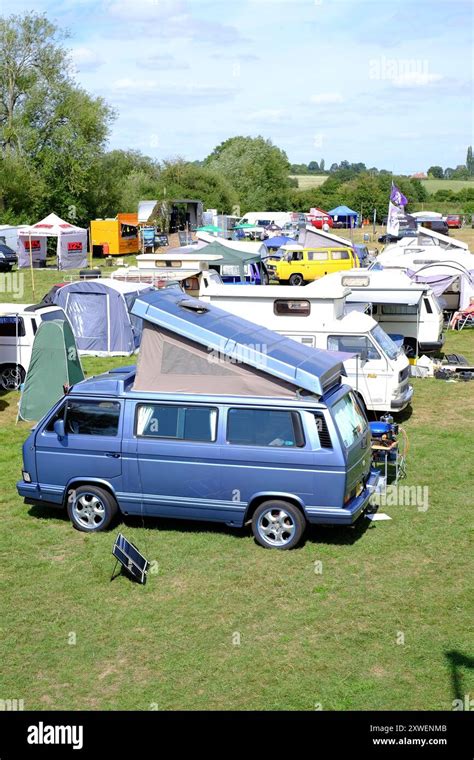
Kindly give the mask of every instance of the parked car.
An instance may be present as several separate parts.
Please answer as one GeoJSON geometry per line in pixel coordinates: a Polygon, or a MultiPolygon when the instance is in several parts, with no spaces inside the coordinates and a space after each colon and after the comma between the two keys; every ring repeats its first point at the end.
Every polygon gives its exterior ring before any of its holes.
{"type": "Polygon", "coordinates": [[[435,219],[431,220],[423,220],[421,223],[421,227],[427,228],[444,235],[449,235],[449,229],[446,221],[439,219],[435,219]]]}
{"type": "Polygon", "coordinates": [[[448,215],[445,220],[448,227],[449,228],[456,228],[458,229],[462,227],[462,216],[460,215],[448,215]]]}
{"type": "Polygon", "coordinates": [[[0,243],[0,271],[9,271],[12,269],[13,265],[17,263],[17,256],[15,252],[8,246],[0,243]]]}

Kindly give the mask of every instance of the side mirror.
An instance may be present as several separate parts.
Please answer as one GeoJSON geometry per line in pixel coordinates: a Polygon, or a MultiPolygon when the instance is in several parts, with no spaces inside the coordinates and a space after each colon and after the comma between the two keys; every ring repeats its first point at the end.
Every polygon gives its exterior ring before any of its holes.
{"type": "Polygon", "coordinates": [[[59,419],[57,420],[56,420],[53,427],[56,434],[59,440],[61,440],[66,437],[64,421],[63,419],[59,419]]]}

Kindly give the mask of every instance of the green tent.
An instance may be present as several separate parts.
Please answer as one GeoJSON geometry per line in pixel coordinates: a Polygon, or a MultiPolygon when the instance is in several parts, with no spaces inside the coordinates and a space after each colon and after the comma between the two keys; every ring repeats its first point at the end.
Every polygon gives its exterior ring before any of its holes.
{"type": "Polygon", "coordinates": [[[210,262],[211,267],[217,266],[219,269],[223,266],[238,266],[241,280],[245,280],[245,274],[244,265],[250,262],[257,262],[261,261],[261,257],[259,253],[251,253],[230,248],[217,241],[215,241],[200,249],[198,254],[205,254],[218,255],[223,258],[215,263],[210,262]]]}
{"type": "Polygon", "coordinates": [[[40,323],[33,343],[31,359],[23,387],[18,414],[19,418],[29,421],[39,421],[49,410],[64,394],[63,384],[72,385],[84,379],[84,376],[72,330],[67,320],[56,319],[40,323]]]}

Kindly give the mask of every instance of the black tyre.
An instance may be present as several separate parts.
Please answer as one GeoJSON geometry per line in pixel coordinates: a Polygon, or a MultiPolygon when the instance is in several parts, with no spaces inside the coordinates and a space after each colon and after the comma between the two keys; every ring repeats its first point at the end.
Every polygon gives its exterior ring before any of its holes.
{"type": "Polygon", "coordinates": [[[106,490],[96,486],[86,485],[71,490],[68,496],[67,510],[70,519],[75,528],[81,531],[88,532],[98,532],[106,529],[110,526],[116,515],[118,510],[118,506],[114,497],[106,490]]]}
{"type": "Polygon", "coordinates": [[[252,531],[257,542],[263,547],[284,550],[291,549],[298,545],[306,527],[306,519],[300,510],[290,502],[275,499],[264,502],[256,509],[252,519],[252,531]]]}
{"type": "Polygon", "coordinates": [[[295,273],[290,276],[289,280],[289,284],[292,286],[301,286],[304,284],[304,280],[303,276],[299,273],[295,273]]]}

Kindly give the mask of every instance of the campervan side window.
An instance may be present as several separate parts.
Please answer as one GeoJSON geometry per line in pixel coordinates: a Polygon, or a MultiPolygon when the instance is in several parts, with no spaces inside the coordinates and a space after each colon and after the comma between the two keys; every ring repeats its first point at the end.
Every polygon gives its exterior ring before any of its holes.
{"type": "Polygon", "coordinates": [[[311,308],[309,301],[305,300],[278,299],[274,301],[274,314],[278,316],[309,316],[311,308]]]}
{"type": "Polygon", "coordinates": [[[111,401],[80,401],[68,401],[66,410],[65,429],[68,435],[89,435],[116,436],[118,431],[118,427],[120,412],[120,403],[111,401]]]}
{"type": "Polygon", "coordinates": [[[217,421],[217,409],[208,407],[148,404],[138,404],[135,423],[135,433],[138,437],[171,439],[192,441],[211,442],[216,441],[217,421]]]}
{"type": "Polygon", "coordinates": [[[0,319],[0,337],[25,337],[25,332],[24,322],[21,317],[9,316],[2,316],[0,319]]]}
{"type": "Polygon", "coordinates": [[[290,411],[277,411],[261,409],[230,409],[228,413],[227,426],[227,442],[231,444],[250,446],[267,446],[283,448],[289,448],[304,447],[305,443],[300,415],[296,412],[290,411]]]}
{"type": "Polygon", "coordinates": [[[327,261],[328,259],[328,253],[323,251],[312,251],[308,252],[307,257],[309,261],[327,261]]]}
{"type": "Polygon", "coordinates": [[[392,304],[382,304],[382,314],[387,315],[401,315],[418,314],[418,305],[392,304]]]}
{"type": "Polygon", "coordinates": [[[333,250],[331,253],[331,259],[334,260],[348,260],[350,257],[349,252],[346,250],[342,249],[340,250],[333,250]]]}

